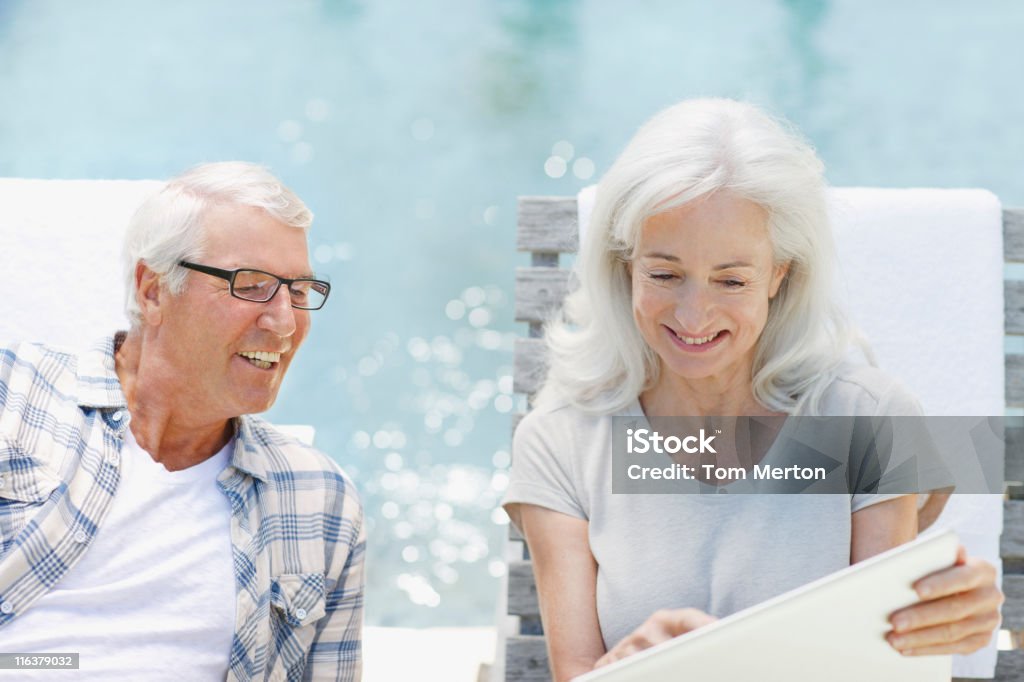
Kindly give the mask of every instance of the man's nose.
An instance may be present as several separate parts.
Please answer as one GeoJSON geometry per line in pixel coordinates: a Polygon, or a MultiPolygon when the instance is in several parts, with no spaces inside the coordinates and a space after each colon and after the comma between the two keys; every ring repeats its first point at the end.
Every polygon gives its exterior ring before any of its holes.
{"type": "Polygon", "coordinates": [[[291,296],[287,286],[282,285],[271,299],[263,304],[265,308],[258,321],[258,327],[274,333],[281,337],[291,336],[297,328],[295,316],[295,310],[292,306],[291,296]]]}

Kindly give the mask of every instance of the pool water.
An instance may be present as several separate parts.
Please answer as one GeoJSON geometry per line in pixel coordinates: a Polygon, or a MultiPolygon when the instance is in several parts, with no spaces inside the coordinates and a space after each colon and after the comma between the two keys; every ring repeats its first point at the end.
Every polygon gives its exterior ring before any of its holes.
{"type": "Polygon", "coordinates": [[[308,202],[318,216],[310,240],[315,268],[333,281],[332,300],[320,313],[270,417],[280,422],[314,424],[317,444],[354,475],[366,506],[369,531],[367,622],[376,625],[479,625],[494,622],[508,520],[495,508],[507,480],[510,416],[522,403],[511,391],[512,337],[523,329],[512,321],[512,271],[526,259],[514,251],[516,195],[571,194],[597,180],[644,118],[683,97],[718,95],[749,99],[793,120],[819,149],[834,185],[985,187],[1011,206],[1024,204],[1020,159],[1024,156],[1024,90],[1016,86],[1024,59],[1024,8],[1012,1],[894,3],[877,0],[739,0],[727,3],[644,0],[633,2],[439,0],[435,2],[324,0],[220,2],[0,0],[0,176],[55,178],[164,178],[200,161],[241,158],[267,164],[308,202]]]}

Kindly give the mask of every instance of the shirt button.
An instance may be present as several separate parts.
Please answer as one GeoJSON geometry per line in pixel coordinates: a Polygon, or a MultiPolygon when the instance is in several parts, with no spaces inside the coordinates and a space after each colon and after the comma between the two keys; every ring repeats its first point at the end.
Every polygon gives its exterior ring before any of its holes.
{"type": "Polygon", "coordinates": [[[4,614],[9,614],[13,612],[14,608],[12,604],[8,601],[4,601],[0,606],[0,611],[4,614]]]}
{"type": "Polygon", "coordinates": [[[111,415],[111,419],[116,422],[120,422],[123,417],[125,413],[121,410],[117,410],[111,415]]]}
{"type": "Polygon", "coordinates": [[[117,465],[119,458],[118,453],[114,452],[110,452],[106,455],[105,459],[109,464],[113,465],[117,465]]]}
{"type": "Polygon", "coordinates": [[[74,535],[73,538],[78,544],[85,543],[88,539],[87,533],[82,530],[78,530],[74,535]]]}
{"type": "Polygon", "coordinates": [[[296,618],[301,621],[305,619],[307,615],[307,611],[302,608],[298,608],[295,612],[296,618]]]}

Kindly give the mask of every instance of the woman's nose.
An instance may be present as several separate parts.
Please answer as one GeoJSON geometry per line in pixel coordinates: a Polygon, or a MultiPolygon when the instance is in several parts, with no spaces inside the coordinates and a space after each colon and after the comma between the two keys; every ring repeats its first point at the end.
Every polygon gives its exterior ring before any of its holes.
{"type": "Polygon", "coordinates": [[[679,296],[676,303],[675,316],[684,332],[695,334],[707,331],[706,326],[711,318],[713,304],[710,294],[705,286],[691,281],[683,284],[679,292],[679,296]]]}

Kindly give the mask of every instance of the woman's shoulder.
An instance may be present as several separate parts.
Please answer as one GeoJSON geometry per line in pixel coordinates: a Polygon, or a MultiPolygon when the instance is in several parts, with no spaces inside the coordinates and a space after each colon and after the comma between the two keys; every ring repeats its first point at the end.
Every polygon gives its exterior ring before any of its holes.
{"type": "Polygon", "coordinates": [[[504,503],[529,503],[550,508],[580,518],[590,518],[591,491],[610,489],[611,461],[611,445],[613,441],[613,415],[591,414],[566,402],[543,401],[520,421],[514,432],[512,448],[512,471],[504,503]]]}
{"type": "Polygon", "coordinates": [[[821,395],[820,413],[827,416],[866,415],[916,415],[921,413],[921,408],[917,399],[901,381],[876,367],[861,364],[847,363],[838,368],[832,380],[821,395]]]}
{"type": "Polygon", "coordinates": [[[612,418],[617,415],[592,413],[585,411],[565,400],[556,399],[537,404],[530,412],[524,416],[516,427],[516,435],[523,434],[556,436],[560,438],[590,434],[610,427],[612,418]]]}

